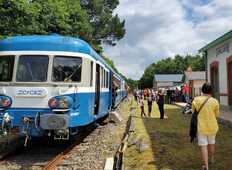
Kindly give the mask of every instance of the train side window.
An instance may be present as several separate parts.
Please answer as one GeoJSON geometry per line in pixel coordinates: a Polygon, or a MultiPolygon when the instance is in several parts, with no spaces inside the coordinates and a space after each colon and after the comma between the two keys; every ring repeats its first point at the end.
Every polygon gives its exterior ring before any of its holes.
{"type": "Polygon", "coordinates": [[[52,81],[59,82],[81,82],[82,59],[79,57],[61,56],[55,56],[54,59],[53,64],[52,77],[52,81]]]}
{"type": "Polygon", "coordinates": [[[103,74],[103,68],[101,66],[101,86],[103,89],[103,79],[104,81],[103,74]]]}
{"type": "Polygon", "coordinates": [[[100,65],[100,87],[102,87],[102,67],[100,65]]]}
{"type": "Polygon", "coordinates": [[[90,76],[90,87],[94,86],[93,85],[93,61],[91,61],[91,65],[90,76]]]}
{"type": "Polygon", "coordinates": [[[109,88],[109,74],[110,73],[106,72],[106,88],[109,88]]]}
{"type": "Polygon", "coordinates": [[[105,86],[107,89],[107,71],[105,71],[105,86]]]}
{"type": "Polygon", "coordinates": [[[17,71],[16,80],[20,82],[43,82],[47,81],[47,75],[48,69],[49,57],[44,55],[21,55],[19,58],[17,69],[17,71]]]}
{"type": "Polygon", "coordinates": [[[105,86],[107,89],[107,71],[105,71],[105,86]]]}
{"type": "Polygon", "coordinates": [[[103,84],[104,84],[103,86],[105,89],[106,85],[106,72],[107,71],[103,70],[103,78],[104,76],[103,84]]]}
{"type": "Polygon", "coordinates": [[[106,69],[104,72],[104,86],[106,89],[106,69]]]}
{"type": "Polygon", "coordinates": [[[104,89],[106,84],[105,82],[106,78],[105,74],[105,70],[103,70],[104,79],[103,83],[104,85],[104,89]]]}
{"type": "Polygon", "coordinates": [[[12,81],[13,70],[15,57],[13,56],[0,56],[0,81],[4,82],[11,81],[12,81]]]}

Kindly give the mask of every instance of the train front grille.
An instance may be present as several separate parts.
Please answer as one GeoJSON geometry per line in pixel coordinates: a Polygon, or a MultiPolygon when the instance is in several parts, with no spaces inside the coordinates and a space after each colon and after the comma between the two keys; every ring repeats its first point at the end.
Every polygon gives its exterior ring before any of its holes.
{"type": "Polygon", "coordinates": [[[44,115],[41,115],[40,120],[40,124],[41,128],[48,130],[62,129],[66,129],[68,126],[68,116],[66,115],[49,114],[48,114],[44,115]]]}

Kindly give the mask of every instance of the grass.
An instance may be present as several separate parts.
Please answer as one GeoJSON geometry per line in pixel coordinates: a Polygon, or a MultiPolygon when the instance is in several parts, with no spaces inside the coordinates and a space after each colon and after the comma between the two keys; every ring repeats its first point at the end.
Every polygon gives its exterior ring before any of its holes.
{"type": "MultiPolygon", "coordinates": [[[[190,115],[183,115],[178,107],[171,105],[165,105],[165,113],[168,118],[163,120],[158,119],[159,115],[158,109],[156,104],[153,105],[153,110],[151,118],[140,118],[140,112],[139,108],[134,101],[131,106],[136,108],[134,112],[136,116],[135,119],[136,128],[135,133],[146,143],[150,146],[148,150],[141,153],[139,153],[134,145],[128,148],[125,154],[125,163],[126,169],[141,169],[146,170],[153,169],[165,170],[169,169],[174,170],[195,170],[200,169],[201,165],[201,161],[200,152],[199,148],[196,143],[190,143],[190,139],[188,133],[189,129],[190,115]]],[[[232,154],[232,129],[224,125],[220,125],[220,129],[216,141],[216,153],[215,158],[216,162],[214,165],[210,166],[210,170],[224,170],[231,169],[232,165],[232,160],[231,162],[232,154]]]]}

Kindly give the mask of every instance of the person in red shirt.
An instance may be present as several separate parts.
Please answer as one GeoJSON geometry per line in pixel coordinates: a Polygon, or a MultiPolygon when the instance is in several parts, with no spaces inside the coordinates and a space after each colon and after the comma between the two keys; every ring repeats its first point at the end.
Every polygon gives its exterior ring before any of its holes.
{"type": "Polygon", "coordinates": [[[189,98],[189,86],[186,84],[184,84],[183,91],[184,96],[186,104],[187,102],[188,104],[189,98]]]}

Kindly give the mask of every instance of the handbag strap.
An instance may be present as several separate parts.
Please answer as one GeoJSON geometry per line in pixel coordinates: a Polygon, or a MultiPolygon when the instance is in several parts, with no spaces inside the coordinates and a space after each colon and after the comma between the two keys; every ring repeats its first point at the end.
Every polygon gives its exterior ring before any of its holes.
{"type": "Polygon", "coordinates": [[[197,112],[197,116],[203,107],[207,102],[210,98],[211,97],[208,97],[201,106],[197,112]]]}

